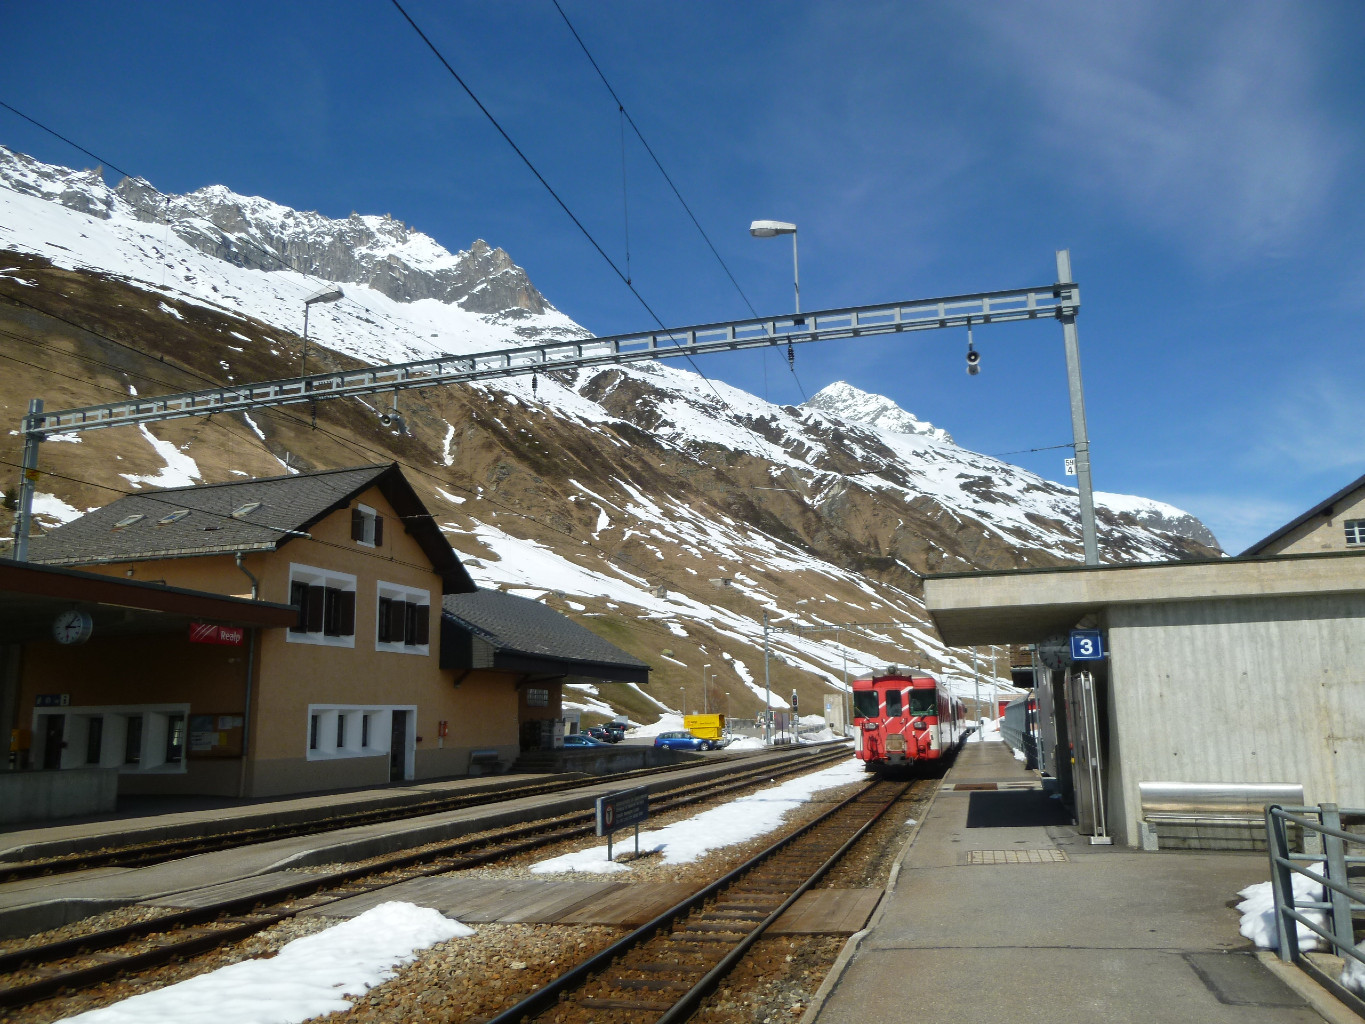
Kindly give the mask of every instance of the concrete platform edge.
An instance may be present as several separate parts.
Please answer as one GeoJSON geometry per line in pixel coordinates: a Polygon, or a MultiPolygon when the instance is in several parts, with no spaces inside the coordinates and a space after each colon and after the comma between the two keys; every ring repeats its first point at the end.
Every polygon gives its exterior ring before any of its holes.
{"type": "Polygon", "coordinates": [[[849,937],[828,973],[817,990],[798,1024],[814,1024],[829,996],[833,991],[864,940],[875,928],[887,905],[887,897],[898,885],[901,865],[919,834],[922,823],[932,810],[943,785],[941,779],[928,804],[897,854],[881,899],[865,927],[849,937]]]}
{"type": "Polygon", "coordinates": [[[1282,961],[1276,953],[1269,951],[1258,951],[1255,956],[1265,967],[1305,1001],[1330,1024],[1360,1024],[1362,1017],[1339,999],[1328,989],[1319,984],[1311,975],[1296,965],[1282,961]]]}

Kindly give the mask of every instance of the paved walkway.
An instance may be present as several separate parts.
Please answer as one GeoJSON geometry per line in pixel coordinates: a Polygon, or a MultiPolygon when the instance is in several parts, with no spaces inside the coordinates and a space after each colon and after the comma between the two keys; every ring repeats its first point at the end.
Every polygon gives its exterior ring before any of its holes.
{"type": "Polygon", "coordinates": [[[805,1018],[806,1024],[901,1024],[908,1020],[1028,1024],[1127,1022],[1138,1024],[1320,1024],[1324,1018],[1251,951],[1232,907],[1239,889],[1269,877],[1265,854],[1164,851],[1150,854],[1121,847],[1093,846],[1071,826],[1045,823],[1056,804],[1036,789],[967,790],[954,787],[993,782],[999,787],[1024,787],[1034,780],[999,742],[967,744],[902,858],[891,887],[854,952],[836,967],[805,1018]]]}

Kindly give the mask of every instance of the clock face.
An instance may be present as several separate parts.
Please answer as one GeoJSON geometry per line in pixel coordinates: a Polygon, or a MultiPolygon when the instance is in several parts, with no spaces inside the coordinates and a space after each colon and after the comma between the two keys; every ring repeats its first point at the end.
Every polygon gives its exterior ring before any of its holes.
{"type": "Polygon", "coordinates": [[[59,613],[53,623],[53,634],[57,642],[64,644],[77,644],[84,643],[91,635],[93,624],[91,617],[87,612],[80,610],[73,610],[59,613]]]}
{"type": "Polygon", "coordinates": [[[1064,635],[1058,635],[1039,642],[1037,646],[1039,659],[1046,668],[1057,670],[1065,669],[1071,662],[1070,656],[1069,637],[1064,635]]]}

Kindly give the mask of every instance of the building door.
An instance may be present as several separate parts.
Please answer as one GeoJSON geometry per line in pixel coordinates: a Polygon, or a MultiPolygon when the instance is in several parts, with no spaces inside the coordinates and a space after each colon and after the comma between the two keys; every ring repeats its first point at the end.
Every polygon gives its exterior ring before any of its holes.
{"type": "Polygon", "coordinates": [[[390,765],[389,781],[402,781],[406,779],[408,717],[409,712],[405,710],[393,710],[391,715],[390,765]]]}
{"type": "Polygon", "coordinates": [[[43,729],[44,743],[42,768],[47,769],[57,769],[61,767],[65,718],[65,715],[44,715],[43,720],[43,729]]]}

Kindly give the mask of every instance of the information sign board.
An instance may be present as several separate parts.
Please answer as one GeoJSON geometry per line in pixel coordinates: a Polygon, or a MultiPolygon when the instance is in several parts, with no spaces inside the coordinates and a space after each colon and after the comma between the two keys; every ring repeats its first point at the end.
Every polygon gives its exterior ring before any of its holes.
{"type": "Polygon", "coordinates": [[[608,840],[607,848],[609,861],[613,859],[613,832],[618,829],[634,826],[635,838],[635,855],[639,857],[639,823],[648,819],[648,790],[644,787],[607,794],[596,800],[596,835],[605,835],[608,840]]]}
{"type": "Polygon", "coordinates": [[[1070,635],[1070,652],[1072,661],[1099,660],[1103,659],[1105,655],[1102,632],[1098,630],[1071,630],[1070,635]]]}
{"type": "Polygon", "coordinates": [[[648,819],[649,814],[648,799],[648,790],[643,787],[611,793],[600,797],[596,800],[596,835],[601,836],[606,835],[615,830],[635,825],[648,819]]]}

